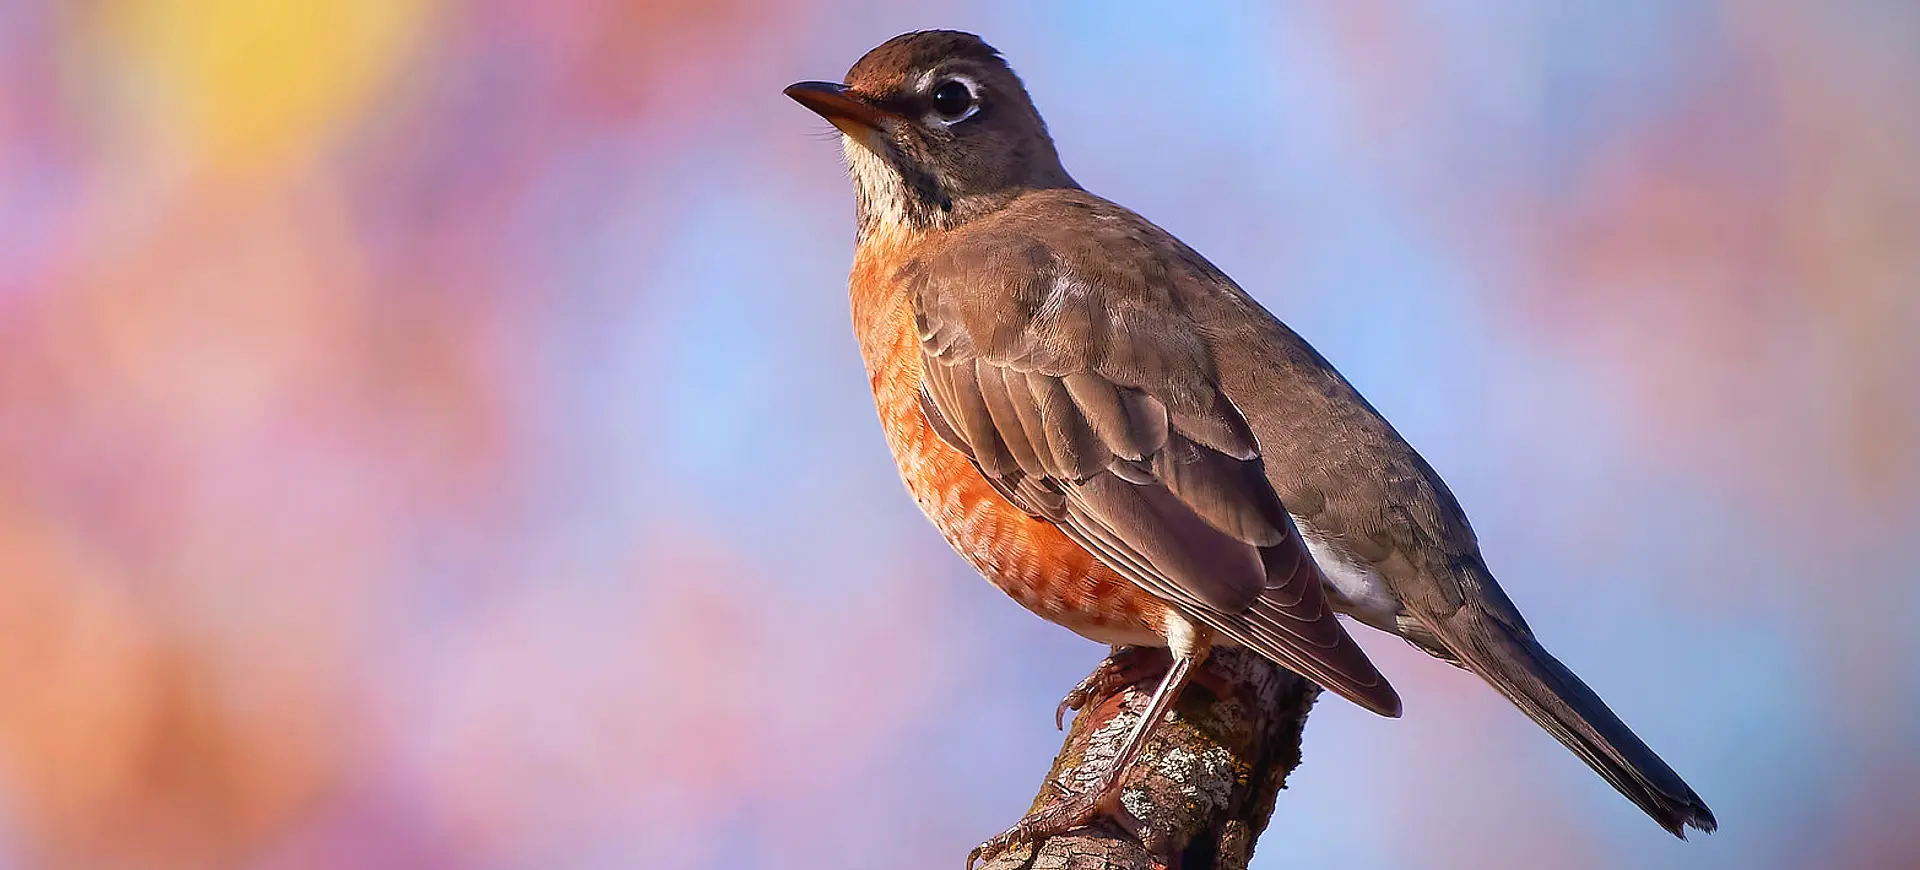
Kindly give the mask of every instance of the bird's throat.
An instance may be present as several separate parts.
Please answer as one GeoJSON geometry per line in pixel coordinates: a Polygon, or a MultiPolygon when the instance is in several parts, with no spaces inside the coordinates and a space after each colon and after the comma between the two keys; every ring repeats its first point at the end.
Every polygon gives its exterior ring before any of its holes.
{"type": "Polygon", "coordinates": [[[858,226],[861,238],[890,227],[911,230],[933,229],[946,225],[952,212],[953,204],[932,175],[901,156],[896,148],[876,130],[860,141],[851,136],[842,137],[845,159],[855,187],[858,226]]]}

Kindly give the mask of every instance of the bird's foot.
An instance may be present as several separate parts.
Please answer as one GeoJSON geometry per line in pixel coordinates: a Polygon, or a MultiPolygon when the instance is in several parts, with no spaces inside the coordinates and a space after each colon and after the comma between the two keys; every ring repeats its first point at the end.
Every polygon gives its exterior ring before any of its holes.
{"type": "Polygon", "coordinates": [[[1029,814],[1006,831],[976,847],[967,856],[966,870],[973,870],[975,862],[990,862],[1009,852],[1023,847],[1032,850],[1022,865],[1031,863],[1040,845],[1048,839],[1085,826],[1100,817],[1111,818],[1131,836],[1137,836],[1143,825],[1121,803],[1122,777],[1116,772],[1103,777],[1095,787],[1079,794],[1065,795],[1046,807],[1029,814]]]}
{"type": "Polygon", "coordinates": [[[1065,714],[1068,710],[1079,711],[1091,704],[1096,704],[1122,690],[1163,674],[1173,660],[1166,649],[1126,645],[1115,650],[1065,696],[1056,708],[1056,727],[1063,730],[1065,714]]]}

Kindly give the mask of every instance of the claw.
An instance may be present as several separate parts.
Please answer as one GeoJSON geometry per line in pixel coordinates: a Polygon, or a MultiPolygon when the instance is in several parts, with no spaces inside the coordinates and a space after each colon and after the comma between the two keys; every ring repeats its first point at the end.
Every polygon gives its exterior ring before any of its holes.
{"type": "Polygon", "coordinates": [[[1117,778],[1114,782],[1088,792],[1063,798],[1045,809],[1025,817],[1006,831],[982,844],[969,853],[967,870],[972,870],[974,860],[992,861],[1016,848],[1025,847],[1036,852],[1041,842],[1085,825],[1099,815],[1108,803],[1115,803],[1120,790],[1117,778]]]}
{"type": "MultiPolygon", "coordinates": [[[[1092,787],[1078,794],[1065,794],[1045,808],[1029,814],[1006,831],[975,848],[968,855],[967,870],[979,860],[991,861],[1020,844],[1037,849],[1040,842],[1086,825],[1099,815],[1109,816],[1135,837],[1142,826],[1120,802],[1124,781],[1135,760],[1189,681],[1198,659],[1190,656],[1173,659],[1162,677],[1161,682],[1106,769],[1092,787]]],[[[1139,680],[1143,655],[1140,648],[1125,648],[1113,654],[1070,694],[1061,706],[1077,709],[1093,697],[1102,697],[1139,680]]],[[[1155,661],[1152,670],[1162,670],[1155,661]]]]}
{"type": "Polygon", "coordinates": [[[984,842],[970,851],[967,857],[966,870],[972,870],[976,861],[989,862],[999,857],[1010,849],[1011,844],[1000,842],[1006,833],[992,840],[984,842]]]}
{"type": "Polygon", "coordinates": [[[1131,687],[1163,672],[1171,660],[1170,656],[1163,659],[1164,650],[1144,647],[1128,646],[1117,648],[1065,696],[1056,708],[1056,730],[1064,730],[1065,713],[1069,710],[1078,711],[1125,688],[1131,687]]]}
{"type": "Polygon", "coordinates": [[[1058,704],[1055,711],[1056,725],[1056,730],[1064,730],[1064,721],[1066,712],[1070,710],[1077,712],[1085,706],[1091,694],[1085,687],[1084,682],[1068,693],[1058,704]]]}

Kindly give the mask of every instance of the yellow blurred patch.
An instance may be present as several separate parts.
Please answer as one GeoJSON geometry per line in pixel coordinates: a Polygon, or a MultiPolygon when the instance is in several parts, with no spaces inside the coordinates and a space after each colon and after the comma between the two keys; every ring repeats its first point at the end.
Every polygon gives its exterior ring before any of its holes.
{"type": "Polygon", "coordinates": [[[430,0],[128,0],[103,5],[90,23],[107,62],[125,69],[145,119],[181,137],[195,161],[221,170],[270,171],[308,156],[344,123],[356,117],[399,69],[427,22],[430,0]]]}

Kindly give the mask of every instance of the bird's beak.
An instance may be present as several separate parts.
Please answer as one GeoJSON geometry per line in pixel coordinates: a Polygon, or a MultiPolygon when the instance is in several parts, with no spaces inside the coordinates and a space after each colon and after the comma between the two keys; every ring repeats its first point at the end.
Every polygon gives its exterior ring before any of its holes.
{"type": "Polygon", "coordinates": [[[819,114],[843,132],[858,139],[881,129],[884,121],[898,116],[853,94],[841,83],[810,81],[793,84],[784,89],[785,94],[803,106],[819,114]]]}

